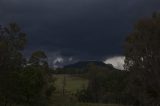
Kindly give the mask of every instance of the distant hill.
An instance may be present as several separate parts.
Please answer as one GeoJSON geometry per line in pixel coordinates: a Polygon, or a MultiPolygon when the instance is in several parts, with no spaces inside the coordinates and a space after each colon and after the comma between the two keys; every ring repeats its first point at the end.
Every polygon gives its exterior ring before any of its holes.
{"type": "Polygon", "coordinates": [[[112,67],[114,67],[110,64],[106,64],[100,61],[79,61],[79,62],[72,64],[64,66],[64,68],[81,68],[79,69],[84,68],[85,68],[89,66],[90,65],[94,65],[104,67],[109,67],[107,66],[112,67]]]}
{"type": "Polygon", "coordinates": [[[80,74],[87,73],[89,68],[91,67],[89,66],[92,66],[102,68],[106,70],[111,70],[109,71],[118,70],[116,69],[111,65],[113,64],[106,64],[101,61],[80,61],[78,62],[77,62],[73,64],[67,65],[62,68],[56,70],[56,73],[63,74],[80,74]]]}

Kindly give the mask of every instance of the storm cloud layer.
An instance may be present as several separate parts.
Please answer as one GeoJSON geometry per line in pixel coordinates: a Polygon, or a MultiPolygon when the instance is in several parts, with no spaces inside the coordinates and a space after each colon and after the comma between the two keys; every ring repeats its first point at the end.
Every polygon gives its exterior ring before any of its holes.
{"type": "Polygon", "coordinates": [[[41,49],[46,51],[49,56],[50,60],[57,58],[55,54],[59,56],[59,57],[70,58],[81,60],[88,59],[93,60],[101,60],[107,57],[117,55],[123,55],[123,50],[122,46],[125,38],[132,29],[133,24],[139,19],[151,15],[154,11],[158,11],[160,8],[160,0],[0,0],[0,24],[6,24],[13,21],[18,23],[27,34],[29,41],[26,53],[34,50],[41,49]]]}

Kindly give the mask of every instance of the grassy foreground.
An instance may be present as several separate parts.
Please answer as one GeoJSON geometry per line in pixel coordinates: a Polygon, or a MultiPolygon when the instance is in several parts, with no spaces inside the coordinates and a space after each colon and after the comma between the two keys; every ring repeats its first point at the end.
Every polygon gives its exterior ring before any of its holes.
{"type": "Polygon", "coordinates": [[[85,87],[86,88],[88,84],[88,80],[84,78],[78,76],[64,75],[54,75],[54,78],[56,78],[55,85],[57,93],[58,92],[60,92],[60,95],[58,95],[54,98],[53,99],[53,100],[55,104],[52,105],[55,106],[123,106],[125,105],[109,104],[93,103],[82,103],[70,102],[69,97],[70,94],[72,94],[76,93],[77,90],[80,90],[85,87]],[[61,95],[61,93],[63,89],[64,82],[65,80],[65,90],[68,95],[66,97],[61,95]]]}
{"type": "Polygon", "coordinates": [[[57,90],[57,91],[61,92],[63,88],[64,82],[65,84],[65,86],[64,87],[66,92],[73,93],[74,93],[78,90],[83,89],[81,88],[86,88],[88,84],[88,80],[85,79],[80,77],[68,75],[56,75],[54,76],[56,79],[55,85],[57,90]]]}
{"type": "MultiPolygon", "coordinates": [[[[91,103],[80,103],[76,104],[70,104],[64,105],[66,104],[60,105],[56,105],[59,106],[125,106],[125,105],[111,104],[105,104],[91,103]]],[[[54,106],[54,105],[53,104],[53,106],[54,106]]]]}
{"type": "Polygon", "coordinates": [[[123,105],[111,104],[103,104],[91,103],[81,103],[76,106],[125,106],[123,105]]]}

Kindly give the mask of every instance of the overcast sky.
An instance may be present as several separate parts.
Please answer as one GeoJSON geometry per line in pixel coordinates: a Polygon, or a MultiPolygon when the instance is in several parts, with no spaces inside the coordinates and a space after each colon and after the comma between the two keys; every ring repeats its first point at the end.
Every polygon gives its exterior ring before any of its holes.
{"type": "Polygon", "coordinates": [[[4,25],[10,22],[17,22],[21,26],[22,30],[27,33],[29,42],[27,47],[26,54],[28,54],[35,50],[45,50],[49,56],[49,60],[55,62],[55,59],[63,58],[65,61],[70,62],[77,60],[104,60],[109,57],[123,55],[123,50],[122,46],[125,38],[132,29],[133,25],[138,19],[143,18],[147,16],[151,16],[154,11],[160,10],[160,0],[0,0],[0,24],[4,25]]]}

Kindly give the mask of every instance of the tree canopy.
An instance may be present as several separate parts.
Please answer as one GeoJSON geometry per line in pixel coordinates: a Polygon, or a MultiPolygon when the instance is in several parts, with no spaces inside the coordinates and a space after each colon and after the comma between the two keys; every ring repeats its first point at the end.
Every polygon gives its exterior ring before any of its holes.
{"type": "Polygon", "coordinates": [[[32,56],[31,56],[29,62],[23,55],[22,50],[24,49],[27,42],[26,34],[25,33],[21,31],[20,27],[15,23],[11,23],[6,27],[0,27],[0,105],[4,106],[13,105],[38,106],[44,106],[48,104],[49,96],[51,96],[54,89],[53,84],[53,80],[51,83],[51,78],[48,65],[47,58],[46,54],[42,51],[39,51],[33,52],[32,56]]]}
{"type": "Polygon", "coordinates": [[[129,89],[133,96],[134,96],[138,99],[140,103],[146,106],[151,106],[160,105],[160,90],[159,92],[160,86],[160,38],[160,14],[156,13],[150,18],[148,18],[140,20],[136,23],[133,31],[127,38],[125,42],[125,54],[126,58],[125,63],[125,68],[127,71],[131,71],[130,82],[131,80],[129,89]]]}

